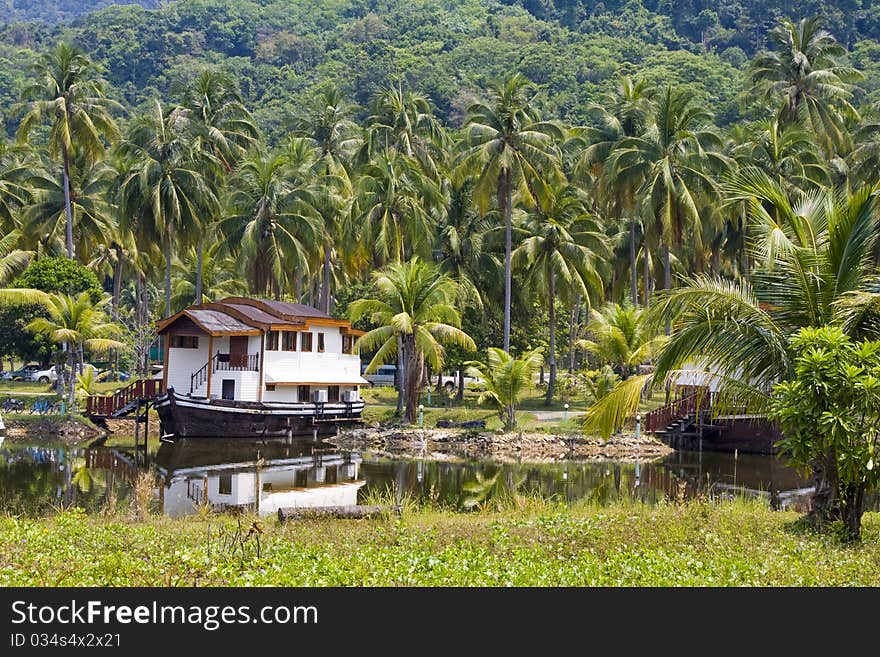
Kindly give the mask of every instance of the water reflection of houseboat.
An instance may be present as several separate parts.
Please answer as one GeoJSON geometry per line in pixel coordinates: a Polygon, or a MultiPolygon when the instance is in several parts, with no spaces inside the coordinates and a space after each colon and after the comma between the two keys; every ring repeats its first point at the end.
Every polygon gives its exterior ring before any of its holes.
{"type": "Polygon", "coordinates": [[[356,505],[358,491],[366,482],[358,478],[361,459],[357,453],[343,452],[331,446],[317,447],[297,441],[290,443],[266,441],[254,441],[243,445],[241,440],[227,441],[212,439],[207,441],[181,440],[161,445],[156,455],[156,467],[160,476],[159,499],[162,511],[172,517],[190,514],[205,503],[213,510],[237,509],[255,512],[263,516],[275,514],[280,507],[302,507],[356,505]]]}

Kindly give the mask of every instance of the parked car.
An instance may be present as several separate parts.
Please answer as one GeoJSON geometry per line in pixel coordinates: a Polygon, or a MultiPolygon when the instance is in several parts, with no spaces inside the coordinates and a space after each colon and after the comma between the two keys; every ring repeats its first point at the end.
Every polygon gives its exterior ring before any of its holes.
{"type": "Polygon", "coordinates": [[[32,380],[31,375],[42,368],[36,364],[29,364],[19,369],[3,373],[3,380],[20,381],[32,380]]]}
{"type": "MultiPolygon", "coordinates": [[[[30,376],[29,380],[44,383],[53,383],[58,380],[57,366],[52,366],[47,369],[34,371],[30,376]]],[[[90,364],[83,364],[82,369],[78,369],[78,373],[86,369],[91,369],[93,373],[97,378],[98,372],[97,368],[90,364]]]]}
{"type": "MultiPolygon", "coordinates": [[[[459,384],[459,372],[455,371],[450,375],[442,375],[441,380],[443,386],[448,393],[451,393],[456,390],[459,384]]],[[[463,380],[465,389],[475,386],[483,385],[486,382],[482,379],[477,377],[473,377],[465,375],[463,380]]],[[[432,377],[432,383],[436,385],[436,377],[432,377]]]]}
{"type": "Polygon", "coordinates": [[[382,365],[377,368],[376,372],[369,374],[362,374],[363,378],[370,382],[370,386],[394,386],[395,382],[395,374],[397,369],[395,365],[382,365]]]}

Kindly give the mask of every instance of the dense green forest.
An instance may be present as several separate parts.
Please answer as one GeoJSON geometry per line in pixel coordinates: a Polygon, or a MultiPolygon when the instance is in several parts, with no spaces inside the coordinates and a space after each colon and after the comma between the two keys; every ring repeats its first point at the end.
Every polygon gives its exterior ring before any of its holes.
{"type": "MultiPolygon", "coordinates": [[[[726,3],[720,8],[709,2],[633,0],[627,2],[454,0],[327,0],[316,4],[279,0],[193,0],[164,3],[145,1],[99,9],[109,2],[8,2],[0,17],[0,111],[7,115],[17,99],[32,58],[61,39],[71,41],[104,66],[111,94],[129,108],[140,107],[152,97],[170,98],[206,64],[223,67],[237,77],[246,103],[271,139],[282,136],[292,111],[318,83],[330,80],[363,109],[375,91],[391,80],[402,79],[430,100],[440,119],[460,126],[467,106],[493,78],[517,70],[546,89],[545,110],[573,121],[587,121],[586,106],[614,88],[619,77],[648,74],[654,84],[687,84],[700,100],[712,108],[716,121],[723,126],[750,115],[742,105],[742,72],[746,61],[765,45],[765,36],[778,17],[792,15],[792,2],[755,0],[726,3]]],[[[880,9],[868,0],[842,4],[822,0],[797,3],[796,16],[822,15],[829,30],[852,51],[853,62],[868,73],[863,88],[866,103],[880,85],[880,74],[874,75],[880,61],[880,9]]]]}

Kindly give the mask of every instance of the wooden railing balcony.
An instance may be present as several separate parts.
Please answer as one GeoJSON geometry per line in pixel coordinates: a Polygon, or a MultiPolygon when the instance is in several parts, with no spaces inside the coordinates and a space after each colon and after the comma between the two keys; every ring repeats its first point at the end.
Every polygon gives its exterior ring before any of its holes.
{"type": "Polygon", "coordinates": [[[233,354],[217,352],[213,358],[213,371],[259,371],[260,354],[233,354]]]}
{"type": "Polygon", "coordinates": [[[698,409],[702,411],[710,409],[712,400],[711,395],[706,394],[692,393],[684,396],[646,414],[645,419],[645,431],[652,432],[662,430],[675,421],[695,413],[698,409]]]}

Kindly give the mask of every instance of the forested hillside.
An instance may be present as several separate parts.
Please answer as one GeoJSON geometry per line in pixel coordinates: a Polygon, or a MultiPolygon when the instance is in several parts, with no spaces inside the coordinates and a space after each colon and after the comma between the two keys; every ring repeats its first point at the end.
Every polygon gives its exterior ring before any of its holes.
{"type": "MultiPolygon", "coordinates": [[[[612,89],[621,76],[644,76],[656,85],[672,82],[689,85],[698,99],[712,109],[716,122],[724,126],[749,115],[740,101],[743,66],[761,45],[777,16],[792,14],[792,2],[741,0],[718,6],[707,1],[611,0],[595,3],[584,0],[325,0],[316,3],[285,0],[194,0],[116,5],[73,18],[79,10],[107,5],[104,0],[88,2],[7,2],[0,16],[0,104],[9,132],[16,118],[9,116],[34,57],[63,38],[73,42],[105,67],[111,95],[133,109],[153,97],[171,98],[205,63],[228,69],[240,82],[245,101],[271,138],[281,133],[291,109],[320,81],[333,81],[355,102],[365,108],[372,94],[391,79],[403,79],[431,100],[439,117],[453,126],[461,123],[467,105],[491,79],[519,71],[546,89],[546,110],[573,121],[585,121],[587,105],[612,89]]],[[[854,0],[845,4],[813,0],[797,3],[798,17],[815,14],[825,17],[828,29],[852,51],[853,61],[868,73],[863,87],[868,95],[880,86],[880,76],[874,74],[880,60],[880,11],[872,0],[854,0]]]]}

